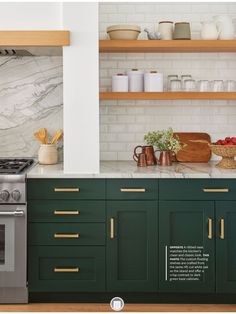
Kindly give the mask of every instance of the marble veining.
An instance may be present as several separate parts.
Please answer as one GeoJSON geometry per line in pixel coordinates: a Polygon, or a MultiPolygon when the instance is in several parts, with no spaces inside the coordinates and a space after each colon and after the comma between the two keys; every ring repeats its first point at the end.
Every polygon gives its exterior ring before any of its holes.
{"type": "Polygon", "coordinates": [[[175,163],[171,166],[167,167],[159,166],[153,166],[141,168],[136,166],[136,163],[132,161],[102,161],[100,165],[100,173],[94,174],[64,173],[63,168],[63,164],[60,164],[48,166],[43,166],[38,164],[27,173],[28,178],[183,178],[232,178],[236,178],[236,169],[221,169],[216,167],[216,162],[202,163],[175,163]]]}
{"type": "Polygon", "coordinates": [[[62,57],[55,56],[29,57],[24,57],[16,56],[14,57],[0,57],[0,153],[0,157],[36,157],[39,146],[39,143],[35,140],[33,135],[35,131],[42,127],[46,127],[51,134],[58,128],[62,128],[63,118],[63,80],[62,57]]]}

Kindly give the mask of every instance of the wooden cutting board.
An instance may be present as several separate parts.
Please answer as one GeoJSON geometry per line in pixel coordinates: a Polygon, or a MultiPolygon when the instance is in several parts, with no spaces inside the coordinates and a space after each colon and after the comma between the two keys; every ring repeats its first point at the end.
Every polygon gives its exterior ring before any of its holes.
{"type": "Polygon", "coordinates": [[[209,134],[205,133],[192,133],[188,132],[178,133],[179,132],[175,133],[179,138],[182,144],[183,143],[187,145],[176,154],[176,160],[180,162],[207,162],[210,160],[211,156],[211,151],[208,145],[208,144],[205,143],[191,142],[191,140],[204,140],[210,143],[211,143],[211,139],[209,134]]]}

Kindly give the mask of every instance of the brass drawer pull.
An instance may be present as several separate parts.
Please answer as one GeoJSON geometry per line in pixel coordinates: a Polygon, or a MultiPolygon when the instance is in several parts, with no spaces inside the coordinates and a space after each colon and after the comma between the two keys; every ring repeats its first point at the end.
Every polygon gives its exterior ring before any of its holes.
{"type": "Polygon", "coordinates": [[[220,219],[220,239],[224,240],[225,236],[225,230],[224,219],[220,219]]]}
{"type": "Polygon", "coordinates": [[[73,238],[79,238],[80,236],[80,234],[64,234],[56,233],[55,235],[54,233],[54,238],[63,238],[67,239],[71,238],[75,239],[73,238]]]}
{"type": "Polygon", "coordinates": [[[54,192],[80,192],[80,189],[78,188],[54,188],[54,192]]]}
{"type": "Polygon", "coordinates": [[[59,273],[77,273],[81,270],[77,267],[75,268],[54,268],[54,272],[59,273]]]}
{"type": "Polygon", "coordinates": [[[219,188],[221,189],[214,188],[210,189],[212,188],[203,188],[203,192],[208,193],[225,193],[229,192],[229,189],[227,188],[219,188]]]}
{"type": "Polygon", "coordinates": [[[146,189],[144,188],[122,188],[121,187],[120,192],[135,192],[139,193],[146,192],[146,189]]]}
{"type": "Polygon", "coordinates": [[[212,229],[213,222],[211,218],[208,218],[208,239],[212,239],[213,237],[213,230],[212,232],[213,227],[212,229]]]}
{"type": "Polygon", "coordinates": [[[54,210],[54,215],[79,215],[80,213],[81,212],[76,210],[72,211],[66,211],[54,210]]]}
{"type": "Polygon", "coordinates": [[[110,221],[110,238],[113,239],[114,239],[114,218],[111,218],[110,221]]]}

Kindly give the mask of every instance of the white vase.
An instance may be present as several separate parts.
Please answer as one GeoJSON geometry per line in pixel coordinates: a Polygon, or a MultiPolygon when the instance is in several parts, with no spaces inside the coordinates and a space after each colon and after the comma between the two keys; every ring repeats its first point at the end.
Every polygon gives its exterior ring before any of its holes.
{"type": "Polygon", "coordinates": [[[219,31],[219,39],[234,39],[235,31],[233,22],[231,17],[227,15],[217,15],[219,16],[214,16],[213,18],[216,23],[218,31],[219,31]]]}
{"type": "Polygon", "coordinates": [[[219,33],[219,32],[217,28],[216,23],[211,21],[207,21],[200,23],[202,24],[201,33],[201,39],[206,40],[214,40],[218,39],[219,33]]]}

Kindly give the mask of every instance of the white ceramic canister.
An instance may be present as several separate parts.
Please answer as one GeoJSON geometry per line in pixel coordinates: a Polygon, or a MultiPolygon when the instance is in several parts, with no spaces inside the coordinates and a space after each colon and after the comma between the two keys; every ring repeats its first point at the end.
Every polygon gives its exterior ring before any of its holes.
{"type": "Polygon", "coordinates": [[[124,74],[119,74],[112,76],[112,92],[128,92],[128,76],[124,74]]]}
{"type": "Polygon", "coordinates": [[[172,40],[173,38],[173,22],[171,21],[160,21],[158,27],[158,32],[160,32],[161,36],[161,40],[172,40]]]}
{"type": "Polygon", "coordinates": [[[143,71],[141,71],[137,69],[132,69],[132,70],[128,72],[129,90],[129,92],[143,92],[144,88],[144,75],[143,71]]]}
{"type": "Polygon", "coordinates": [[[163,73],[159,73],[156,71],[151,71],[144,74],[144,91],[147,92],[163,92],[163,73]]]}
{"type": "Polygon", "coordinates": [[[39,150],[38,155],[38,159],[39,163],[45,165],[49,165],[56,164],[58,161],[58,155],[57,148],[55,144],[41,144],[39,150]]]}

